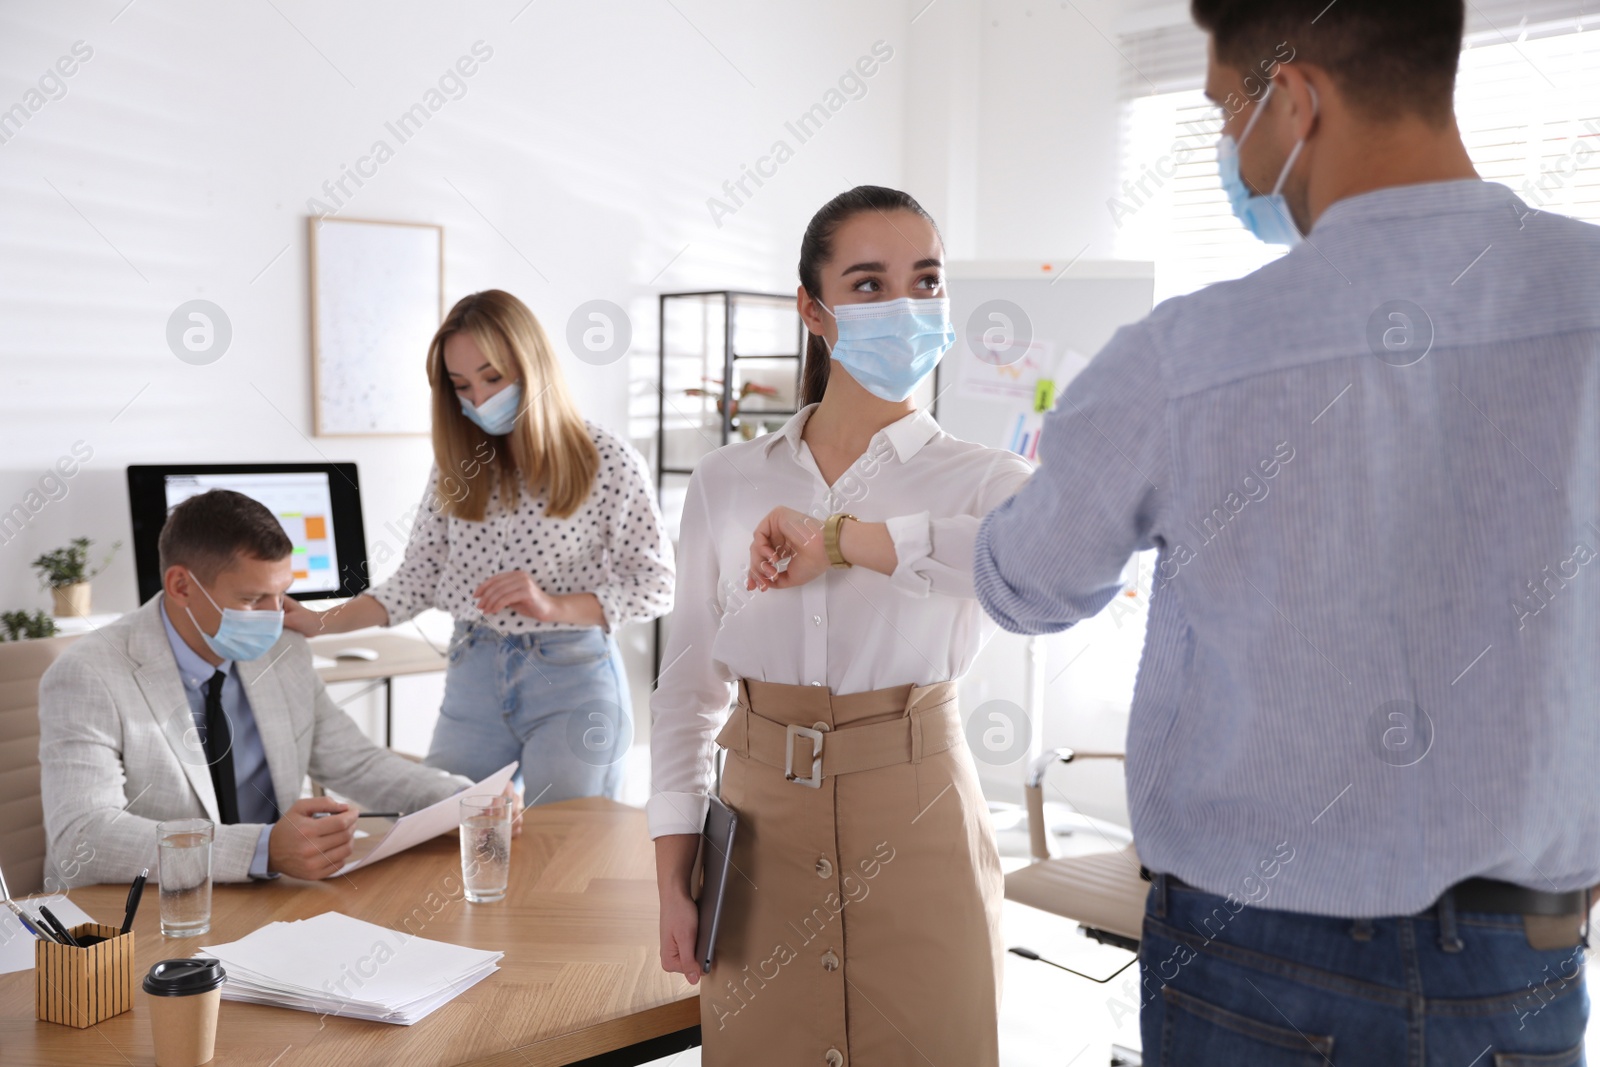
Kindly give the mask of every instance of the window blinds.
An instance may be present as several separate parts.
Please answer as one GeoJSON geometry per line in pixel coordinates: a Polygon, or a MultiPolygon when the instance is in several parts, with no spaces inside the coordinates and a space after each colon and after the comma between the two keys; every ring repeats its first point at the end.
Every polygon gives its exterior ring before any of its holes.
{"type": "MultiPolygon", "coordinates": [[[[1106,208],[1117,228],[1116,255],[1155,261],[1157,300],[1250,272],[1283,252],[1252,239],[1233,217],[1218,184],[1215,147],[1219,128],[1204,93],[1206,37],[1187,20],[1187,5],[1137,4],[1129,27],[1118,38],[1125,61],[1122,74],[1123,128],[1119,189],[1106,208]]],[[[1469,152],[1483,177],[1508,185],[1533,207],[1600,223],[1600,0],[1472,0],[1458,81],[1457,114],[1469,152]]]]}

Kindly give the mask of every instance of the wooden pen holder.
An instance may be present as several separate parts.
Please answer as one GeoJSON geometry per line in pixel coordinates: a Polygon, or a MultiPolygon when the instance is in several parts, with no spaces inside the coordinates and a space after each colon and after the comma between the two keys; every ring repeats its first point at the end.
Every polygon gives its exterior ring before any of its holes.
{"type": "Polygon", "coordinates": [[[130,1009],[135,988],[134,973],[134,932],[120,933],[119,928],[90,923],[73,927],[69,931],[75,939],[92,936],[105,939],[83,948],[39,940],[35,945],[36,1018],[83,1029],[130,1009]]]}

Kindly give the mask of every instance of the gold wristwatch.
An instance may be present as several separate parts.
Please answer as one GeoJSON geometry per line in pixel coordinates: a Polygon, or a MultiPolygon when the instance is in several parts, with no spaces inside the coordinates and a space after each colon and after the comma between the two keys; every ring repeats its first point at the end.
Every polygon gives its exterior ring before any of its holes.
{"type": "Polygon", "coordinates": [[[847,519],[859,521],[854,515],[842,512],[833,514],[826,520],[824,528],[824,546],[833,567],[840,568],[846,568],[854,566],[843,557],[839,544],[840,528],[843,521],[847,519]]]}

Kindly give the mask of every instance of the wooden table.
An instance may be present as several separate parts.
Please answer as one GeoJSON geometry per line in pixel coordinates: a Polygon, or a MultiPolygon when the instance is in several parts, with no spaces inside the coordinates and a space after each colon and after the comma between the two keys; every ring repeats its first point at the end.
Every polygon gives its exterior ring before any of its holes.
{"type": "MultiPolygon", "coordinates": [[[[465,1064],[526,1067],[592,1062],[596,1067],[647,1062],[699,1044],[699,1008],[696,988],[659,967],[658,908],[653,856],[643,811],[595,797],[529,808],[522,835],[514,841],[508,895],[499,903],[475,906],[462,900],[458,841],[452,833],[344,877],[312,883],[289,880],[215,887],[210,934],[180,941],[160,937],[156,887],[146,894],[136,922],[136,981],[159,959],[192,955],[203,945],[233,941],[269,922],[305,918],[331,910],[418,936],[506,953],[498,971],[412,1027],[332,1017],[294,1010],[222,1001],[214,1065],[273,1067],[465,1064]]],[[[34,1020],[32,970],[0,976],[0,1062],[7,1067],[66,1064],[76,1067],[127,1067],[154,1063],[146,996],[138,991],[131,1011],[84,1030],[34,1020]]],[[[128,887],[123,885],[73,889],[71,898],[98,921],[119,923],[128,887]]]]}

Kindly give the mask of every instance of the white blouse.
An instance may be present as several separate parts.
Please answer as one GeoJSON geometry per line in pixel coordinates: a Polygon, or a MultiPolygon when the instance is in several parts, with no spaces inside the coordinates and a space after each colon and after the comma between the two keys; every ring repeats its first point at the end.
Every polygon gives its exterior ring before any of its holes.
{"type": "MultiPolygon", "coordinates": [[[[546,594],[593,593],[601,604],[608,633],[627,623],[650,620],[672,609],[674,561],[646,463],[631,445],[594,423],[585,422],[601,458],[589,496],[573,514],[561,519],[546,516],[547,491],[532,494],[521,482],[518,503],[510,512],[503,506],[497,476],[483,521],[469,521],[441,513],[440,472],[434,465],[398,572],[367,592],[387,609],[391,626],[434,606],[461,620],[481,622],[502,633],[578,629],[574,624],[540,621],[507,609],[485,616],[478,608],[472,591],[494,574],[517,569],[527,572],[546,594]]],[[[485,466],[479,476],[493,476],[485,466]]]]}
{"type": "Polygon", "coordinates": [[[652,695],[652,794],[646,807],[651,836],[700,832],[713,775],[714,739],[735,700],[738,678],[824,686],[841,695],[910,683],[918,686],[961,677],[997,628],[976,601],[972,576],[975,539],[982,516],[1021,489],[1034,467],[1014,453],[953,438],[926,411],[915,411],[876,433],[862,456],[829,488],[800,434],[815,404],[802,409],[776,433],[722,447],[699,462],[687,488],[678,548],[678,588],[656,692],[652,695]],[[887,522],[897,555],[897,569],[888,577],[863,567],[834,568],[799,588],[746,591],[750,546],[757,523],[776,506],[790,506],[819,519],[843,510],[866,522],[887,522]]]}

